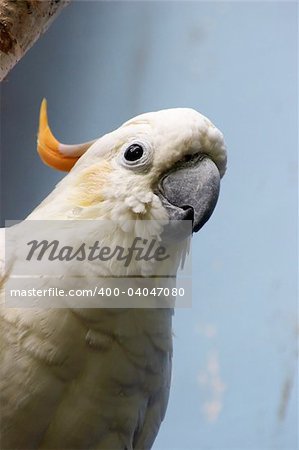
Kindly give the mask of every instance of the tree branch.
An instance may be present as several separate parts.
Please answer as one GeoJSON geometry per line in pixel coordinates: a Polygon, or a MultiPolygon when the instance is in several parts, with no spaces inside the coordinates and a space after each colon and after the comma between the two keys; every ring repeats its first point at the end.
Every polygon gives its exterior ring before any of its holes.
{"type": "Polygon", "coordinates": [[[46,30],[61,11],[71,0],[0,0],[0,80],[2,81],[5,76],[24,55],[27,51],[46,30]]]}

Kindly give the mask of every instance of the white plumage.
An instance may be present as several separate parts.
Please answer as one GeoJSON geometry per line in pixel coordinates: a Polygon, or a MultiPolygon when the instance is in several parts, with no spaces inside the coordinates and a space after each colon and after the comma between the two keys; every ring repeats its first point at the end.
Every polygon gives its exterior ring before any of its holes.
{"type": "MultiPolygon", "coordinates": [[[[100,309],[76,308],[55,309],[7,308],[4,303],[0,311],[1,349],[1,435],[3,449],[65,449],[122,450],[151,448],[165,413],[169,393],[172,350],[171,309],[100,309]]],[[[152,230],[146,229],[144,220],[159,224],[168,222],[170,213],[158,194],[157,187],[166,174],[173,172],[187,156],[202,154],[213,162],[222,177],[226,164],[226,154],[222,134],[203,116],[191,109],[174,109],[141,115],[127,122],[118,129],[84,147],[85,151],[68,175],[26,220],[59,220],[102,219],[114,221],[115,226],[103,232],[102,241],[111,246],[121,244],[128,237],[152,235],[152,230]],[[141,159],[129,164],[124,155],[129,145],[140,145],[143,152],[141,159]]],[[[46,143],[54,157],[61,155],[69,163],[70,149],[49,138],[44,105],[41,120],[39,147],[41,156],[49,163],[44,153],[46,143]]],[[[123,266],[116,262],[95,269],[111,276],[123,274],[123,266]]],[[[5,281],[14,271],[15,261],[9,261],[7,274],[2,267],[2,300],[3,304],[5,281]]],[[[131,269],[143,276],[148,268],[136,264],[124,273],[129,276],[131,269]]],[[[82,266],[82,273],[85,277],[92,269],[87,263],[82,266]]],[[[48,285],[50,280],[41,280],[41,285],[48,285]]],[[[184,167],[184,173],[189,170],[188,162],[184,167]]],[[[80,236],[74,236],[73,240],[80,242],[80,236]]],[[[177,246],[178,254],[185,250],[177,246]]],[[[84,152],[76,150],[75,157],[84,152]]]]}

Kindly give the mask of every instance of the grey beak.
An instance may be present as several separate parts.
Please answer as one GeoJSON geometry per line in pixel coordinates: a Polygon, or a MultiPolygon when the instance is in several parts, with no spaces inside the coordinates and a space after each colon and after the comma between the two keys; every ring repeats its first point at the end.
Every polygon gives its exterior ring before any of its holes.
{"type": "Polygon", "coordinates": [[[207,222],[214,210],[218,199],[220,186],[220,177],[218,169],[212,160],[206,156],[200,155],[195,155],[190,161],[181,163],[163,177],[158,188],[158,195],[163,205],[168,212],[170,220],[193,220],[192,231],[197,232],[207,222]]]}

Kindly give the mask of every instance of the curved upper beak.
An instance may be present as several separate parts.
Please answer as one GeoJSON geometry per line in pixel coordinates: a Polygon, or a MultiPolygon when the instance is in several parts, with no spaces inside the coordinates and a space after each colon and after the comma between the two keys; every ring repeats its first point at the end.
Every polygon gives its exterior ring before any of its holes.
{"type": "Polygon", "coordinates": [[[196,154],[190,161],[180,163],[163,177],[158,186],[158,195],[163,205],[167,210],[170,220],[192,220],[192,231],[197,232],[207,222],[214,210],[218,199],[220,187],[220,175],[218,169],[213,161],[205,155],[196,154]]]}

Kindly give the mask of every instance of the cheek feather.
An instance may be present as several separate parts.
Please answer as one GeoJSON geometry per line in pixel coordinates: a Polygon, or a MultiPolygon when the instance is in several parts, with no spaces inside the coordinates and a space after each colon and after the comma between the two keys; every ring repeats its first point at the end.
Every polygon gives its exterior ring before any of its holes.
{"type": "Polygon", "coordinates": [[[104,197],[103,192],[108,183],[107,179],[112,170],[110,163],[106,161],[96,164],[87,168],[80,173],[77,177],[75,181],[75,188],[72,197],[73,202],[78,206],[87,207],[98,203],[103,201],[104,197]]]}

